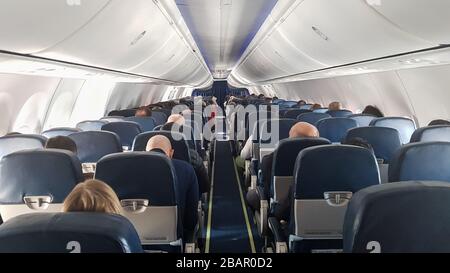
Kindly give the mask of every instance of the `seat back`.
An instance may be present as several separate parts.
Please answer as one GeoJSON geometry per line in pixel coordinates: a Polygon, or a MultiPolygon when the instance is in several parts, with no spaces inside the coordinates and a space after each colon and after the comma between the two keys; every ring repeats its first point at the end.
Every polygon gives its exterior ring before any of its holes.
{"type": "Polygon", "coordinates": [[[151,137],[158,135],[162,135],[167,137],[171,141],[172,147],[174,150],[174,158],[188,162],[190,162],[189,146],[187,142],[182,134],[176,132],[164,131],[155,131],[151,132],[148,132],[137,135],[133,143],[132,151],[145,151],[148,142],[151,137]]]}
{"type": "Polygon", "coordinates": [[[76,184],[84,180],[79,159],[72,153],[67,151],[54,149],[48,149],[44,150],[29,150],[21,151],[7,155],[2,160],[0,164],[0,206],[0,213],[4,222],[13,217],[23,214],[34,212],[60,212],[65,198],[72,190],[76,184]]]}
{"type": "Polygon", "coordinates": [[[103,181],[113,188],[117,194],[125,210],[124,214],[134,225],[140,237],[142,243],[148,245],[159,245],[178,244],[181,237],[182,224],[179,220],[179,215],[177,206],[176,189],[176,175],[170,160],[165,156],[157,153],[141,152],[131,152],[127,153],[108,155],[104,157],[98,162],[95,174],[95,178],[103,181]]]}
{"type": "Polygon", "coordinates": [[[81,129],[77,128],[59,127],[61,128],[53,128],[42,132],[42,135],[47,138],[50,138],[60,136],[68,136],[73,133],[76,133],[81,131],[81,129]]]}
{"type": "Polygon", "coordinates": [[[436,126],[429,126],[416,129],[410,139],[410,143],[417,142],[443,141],[450,142],[450,126],[446,125],[440,125],[436,126]]]}
{"type": "Polygon", "coordinates": [[[325,113],[311,112],[313,113],[308,113],[300,114],[297,118],[298,121],[302,122],[306,122],[312,125],[316,126],[319,120],[321,120],[327,118],[331,118],[331,116],[325,113]]]}
{"type": "Polygon", "coordinates": [[[450,184],[445,182],[434,182],[412,181],[406,182],[385,184],[364,189],[356,193],[349,204],[345,218],[343,236],[344,252],[369,253],[450,253],[450,218],[447,213],[450,207],[450,184]]]}
{"type": "Polygon", "coordinates": [[[356,121],[358,125],[358,127],[363,127],[370,126],[371,121],[377,118],[377,117],[371,115],[363,114],[354,114],[347,117],[350,118],[356,121]]]}
{"type": "Polygon", "coordinates": [[[399,134],[403,145],[404,144],[409,143],[410,140],[412,135],[416,128],[416,126],[413,120],[409,118],[399,117],[386,117],[382,118],[378,118],[371,121],[370,126],[387,127],[395,129],[399,131],[399,134]]]}
{"type": "Polygon", "coordinates": [[[348,117],[353,114],[352,111],[348,110],[328,110],[326,113],[333,117],[348,117]]]}
{"type": "Polygon", "coordinates": [[[119,122],[124,120],[126,118],[122,116],[108,116],[106,117],[102,117],[100,120],[108,122],[119,122]]]}
{"type": "Polygon", "coordinates": [[[84,132],[75,133],[69,136],[76,144],[77,148],[77,155],[79,159],[82,163],[94,163],[101,159],[104,156],[109,154],[122,152],[122,146],[118,135],[114,133],[105,131],[86,131],[84,132]]]}
{"type": "Polygon", "coordinates": [[[420,142],[405,145],[394,154],[389,167],[389,181],[391,182],[415,180],[433,180],[450,182],[450,142],[420,142]]]}
{"type": "Polygon", "coordinates": [[[114,122],[108,123],[102,126],[102,130],[112,132],[117,134],[118,135],[121,142],[121,145],[128,149],[128,150],[132,147],[133,141],[136,136],[142,132],[142,130],[139,124],[135,122],[122,121],[120,122],[114,122]]]}
{"type": "Polygon", "coordinates": [[[313,112],[318,113],[325,113],[330,109],[326,108],[321,108],[313,110],[313,112]]]}
{"type": "Polygon", "coordinates": [[[19,135],[12,135],[0,137],[0,159],[9,154],[19,151],[29,149],[35,149],[44,148],[47,140],[44,136],[36,135],[29,135],[21,134],[19,135]]]}
{"type": "Polygon", "coordinates": [[[290,119],[297,119],[298,116],[302,114],[309,113],[311,113],[311,110],[301,109],[295,109],[291,110],[288,110],[283,116],[283,118],[290,119]]]}
{"type": "Polygon", "coordinates": [[[0,226],[0,253],[139,253],[143,252],[137,232],[131,223],[125,218],[119,215],[96,213],[79,212],[75,213],[61,213],[29,214],[19,216],[12,219],[0,226]]]}
{"type": "Polygon", "coordinates": [[[109,113],[108,116],[115,116],[130,117],[134,116],[136,112],[136,109],[125,109],[123,110],[114,110],[109,113]]]}
{"type": "Polygon", "coordinates": [[[271,143],[278,144],[279,140],[285,139],[289,137],[289,132],[293,125],[299,122],[295,119],[271,119],[266,121],[262,123],[260,134],[260,145],[271,143]]]}
{"type": "Polygon", "coordinates": [[[109,122],[105,120],[87,120],[85,121],[80,122],[75,126],[78,128],[82,130],[83,131],[100,131],[102,126],[109,122]]]}
{"type": "Polygon", "coordinates": [[[150,117],[139,117],[131,116],[133,117],[128,117],[123,120],[127,121],[134,122],[140,125],[142,132],[154,131],[152,130],[156,127],[154,119],[150,117]]]}
{"type": "Polygon", "coordinates": [[[155,125],[162,125],[166,123],[168,116],[164,113],[159,111],[153,110],[152,111],[151,118],[153,118],[155,122],[155,125]]]}
{"type": "Polygon", "coordinates": [[[333,143],[340,143],[344,139],[346,135],[348,130],[357,127],[357,124],[355,120],[347,118],[327,118],[321,120],[317,122],[317,127],[319,131],[321,137],[327,138],[329,140],[333,143]]]}

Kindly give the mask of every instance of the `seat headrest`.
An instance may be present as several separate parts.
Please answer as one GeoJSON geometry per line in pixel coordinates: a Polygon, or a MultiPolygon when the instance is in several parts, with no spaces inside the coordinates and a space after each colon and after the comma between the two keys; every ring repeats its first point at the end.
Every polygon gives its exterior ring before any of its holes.
{"type": "Polygon", "coordinates": [[[105,120],[86,120],[88,121],[83,121],[78,123],[76,126],[78,128],[82,130],[83,131],[100,131],[102,126],[109,122],[105,120]]]}
{"type": "Polygon", "coordinates": [[[155,125],[161,125],[165,124],[168,118],[168,117],[165,113],[158,111],[152,110],[151,118],[153,118],[155,122],[155,125]]]}
{"type": "Polygon", "coordinates": [[[450,142],[419,142],[405,145],[394,154],[389,167],[389,181],[393,182],[413,180],[428,180],[445,181],[450,182],[450,142]]]}
{"type": "Polygon", "coordinates": [[[446,125],[440,125],[436,126],[429,126],[416,129],[410,139],[410,143],[417,142],[443,141],[450,142],[450,126],[446,125]]]}
{"type": "Polygon", "coordinates": [[[60,128],[53,128],[42,132],[42,135],[46,137],[46,138],[50,138],[60,136],[68,136],[73,133],[79,132],[82,130],[78,128],[70,128],[62,127],[60,128]]]}
{"type": "Polygon", "coordinates": [[[412,135],[416,128],[416,126],[413,120],[408,118],[402,117],[386,117],[382,118],[377,118],[371,121],[370,126],[386,127],[393,128],[399,131],[399,134],[403,145],[404,144],[409,143],[410,140],[412,135]]]}
{"type": "Polygon", "coordinates": [[[297,119],[298,116],[305,113],[309,113],[313,112],[311,110],[303,109],[295,109],[291,110],[288,110],[283,116],[283,118],[292,119],[297,119]]]}
{"type": "Polygon", "coordinates": [[[450,220],[448,216],[450,205],[450,184],[445,182],[428,182],[413,181],[384,184],[363,189],[355,194],[348,205],[343,228],[343,238],[344,252],[362,252],[403,253],[407,252],[411,253],[418,252],[422,253],[437,252],[450,252],[450,220]]]}
{"type": "Polygon", "coordinates": [[[391,158],[398,149],[402,147],[399,134],[397,130],[391,128],[385,127],[376,127],[370,126],[368,127],[360,127],[351,129],[347,132],[346,141],[347,141],[353,138],[361,138],[365,140],[370,143],[374,150],[376,157],[384,160],[384,163],[390,163],[391,158]]]}
{"type": "Polygon", "coordinates": [[[320,132],[320,136],[328,139],[334,143],[339,143],[343,140],[347,133],[349,129],[357,127],[357,124],[355,120],[348,118],[343,118],[337,117],[339,118],[330,118],[322,119],[317,122],[317,128],[320,132]]]}
{"type": "Polygon", "coordinates": [[[347,117],[353,114],[352,111],[348,110],[330,110],[325,113],[329,114],[332,117],[347,117]]]}
{"type": "Polygon", "coordinates": [[[274,119],[270,120],[267,120],[261,124],[260,139],[260,143],[277,143],[281,140],[289,137],[289,132],[293,125],[299,122],[295,119],[274,119]],[[277,127],[278,127],[278,131],[275,131],[277,127]]]}
{"type": "Polygon", "coordinates": [[[358,127],[364,127],[369,126],[371,121],[377,118],[377,117],[371,115],[365,114],[354,114],[347,117],[350,118],[356,121],[358,125],[358,127]]]}
{"type": "Polygon", "coordinates": [[[148,142],[151,137],[158,135],[162,135],[167,137],[171,141],[172,147],[174,151],[174,158],[185,161],[190,162],[190,158],[189,145],[182,134],[177,132],[161,131],[155,131],[151,132],[148,132],[137,135],[133,143],[133,151],[145,151],[148,142]]]}
{"type": "Polygon", "coordinates": [[[105,156],[98,162],[96,167],[95,178],[103,181],[112,187],[120,199],[148,199],[150,206],[172,206],[176,205],[176,177],[175,172],[169,158],[162,154],[150,152],[127,152],[129,153],[114,154],[105,156]]]}
{"type": "Polygon", "coordinates": [[[28,196],[52,196],[52,203],[62,203],[66,197],[76,185],[78,183],[84,180],[80,162],[74,154],[68,151],[55,149],[48,149],[44,150],[26,150],[10,154],[4,157],[0,163],[0,198],[0,204],[23,204],[23,197],[28,196]]]}
{"type": "Polygon", "coordinates": [[[45,144],[47,140],[44,136],[36,135],[32,135],[21,134],[19,135],[12,135],[0,137],[0,159],[5,156],[11,153],[27,149],[37,149],[45,147],[45,144]]]}
{"type": "Polygon", "coordinates": [[[295,161],[300,151],[306,148],[314,146],[331,144],[329,140],[322,138],[298,138],[294,139],[287,139],[281,140],[277,148],[274,152],[273,163],[272,168],[273,166],[272,172],[274,176],[293,176],[295,161]]]}
{"type": "Polygon", "coordinates": [[[0,226],[0,252],[3,253],[138,253],[143,252],[138,235],[133,225],[124,217],[117,215],[98,213],[79,212],[75,213],[41,213],[21,215],[11,219],[0,226]]]}
{"type": "Polygon", "coordinates": [[[134,117],[129,117],[125,118],[125,122],[126,121],[134,122],[139,124],[143,132],[153,131],[153,130],[156,125],[155,126],[155,121],[153,118],[149,117],[138,117],[132,116],[134,117]]]}
{"type": "Polygon", "coordinates": [[[126,109],[124,110],[114,110],[109,113],[108,116],[115,116],[130,117],[135,115],[136,111],[136,109],[126,109]]]}
{"type": "Polygon", "coordinates": [[[348,191],[355,192],[363,188],[381,183],[377,162],[373,154],[367,149],[361,147],[346,145],[323,145],[304,149],[298,155],[294,169],[294,178],[296,182],[295,195],[296,199],[324,199],[324,192],[331,191],[348,191]]]}
{"type": "Polygon", "coordinates": [[[141,128],[139,124],[135,122],[123,121],[119,122],[114,122],[108,123],[102,126],[102,130],[116,133],[119,136],[122,146],[126,146],[131,147],[134,139],[137,135],[141,133],[141,128]]]}
{"type": "Polygon", "coordinates": [[[78,157],[82,163],[87,163],[96,162],[104,156],[109,154],[122,152],[122,147],[118,135],[114,133],[106,131],[85,131],[83,132],[75,133],[68,136],[76,143],[77,149],[77,153],[78,157]]]}
{"type": "Polygon", "coordinates": [[[297,118],[298,121],[302,122],[306,122],[315,126],[316,126],[317,122],[320,120],[327,118],[331,118],[332,117],[328,114],[324,113],[313,112],[311,113],[306,113],[300,114],[297,118]]]}

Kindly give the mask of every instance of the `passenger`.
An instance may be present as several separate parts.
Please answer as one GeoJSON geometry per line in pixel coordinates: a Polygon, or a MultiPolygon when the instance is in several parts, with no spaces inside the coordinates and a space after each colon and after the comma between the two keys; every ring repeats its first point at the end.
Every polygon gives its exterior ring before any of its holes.
{"type": "Polygon", "coordinates": [[[427,125],[429,126],[444,125],[450,125],[450,121],[442,119],[437,119],[432,121],[427,125]]]}
{"type": "Polygon", "coordinates": [[[384,117],[384,115],[377,107],[372,105],[367,105],[362,112],[362,114],[366,114],[371,115],[377,117],[384,117]]]}
{"type": "Polygon", "coordinates": [[[123,213],[120,201],[112,188],[104,182],[97,180],[88,180],[78,184],[66,198],[63,204],[63,212],[94,212],[114,214],[121,214],[123,213]]]}
{"type": "Polygon", "coordinates": [[[308,103],[304,100],[299,100],[297,104],[298,106],[302,106],[307,104],[308,103]]]}
{"type": "Polygon", "coordinates": [[[66,136],[56,136],[58,137],[53,137],[48,139],[45,145],[45,148],[52,149],[60,149],[69,151],[75,154],[77,154],[77,147],[75,142],[70,138],[66,136]]]}
{"type": "Polygon", "coordinates": [[[150,138],[147,144],[146,151],[156,152],[164,154],[171,159],[177,178],[177,194],[180,207],[180,213],[183,219],[184,237],[188,236],[194,231],[197,224],[197,208],[199,200],[199,188],[197,178],[194,169],[189,163],[179,160],[173,158],[174,151],[170,141],[167,137],[161,135],[157,135],[151,138],[150,138]]]}
{"type": "Polygon", "coordinates": [[[321,109],[322,107],[322,105],[317,103],[313,104],[310,108],[311,111],[318,110],[316,109],[321,109]]]}
{"type": "Polygon", "coordinates": [[[373,154],[375,154],[372,146],[369,142],[364,139],[359,137],[355,137],[348,140],[346,140],[341,144],[357,146],[368,149],[373,154]]]}
{"type": "Polygon", "coordinates": [[[328,107],[329,111],[335,111],[342,110],[342,106],[340,102],[334,101],[336,102],[331,102],[328,107]]]}
{"type": "Polygon", "coordinates": [[[263,94],[259,94],[258,97],[258,99],[262,99],[260,100],[265,99],[265,95],[263,94]]]}
{"type": "Polygon", "coordinates": [[[147,107],[143,106],[143,107],[138,108],[135,114],[136,117],[149,117],[153,114],[152,113],[149,107],[147,107]]]}

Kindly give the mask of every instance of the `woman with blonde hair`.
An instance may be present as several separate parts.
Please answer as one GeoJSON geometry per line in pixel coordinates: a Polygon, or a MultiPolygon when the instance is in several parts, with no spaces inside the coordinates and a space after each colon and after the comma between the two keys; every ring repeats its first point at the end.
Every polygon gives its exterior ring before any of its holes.
{"type": "Polygon", "coordinates": [[[78,184],[66,198],[63,205],[63,212],[94,212],[116,214],[122,214],[122,209],[121,204],[116,194],[112,188],[104,182],[97,180],[88,180],[79,184],[78,184]]]}

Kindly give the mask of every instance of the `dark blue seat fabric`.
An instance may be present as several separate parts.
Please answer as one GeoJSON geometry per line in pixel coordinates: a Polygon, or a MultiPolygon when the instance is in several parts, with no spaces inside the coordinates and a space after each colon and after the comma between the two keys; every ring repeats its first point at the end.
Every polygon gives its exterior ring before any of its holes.
{"type": "Polygon", "coordinates": [[[295,199],[324,199],[324,192],[335,191],[347,191],[356,192],[369,186],[375,185],[380,183],[380,179],[377,162],[375,158],[371,152],[365,148],[347,145],[326,145],[307,148],[301,151],[298,156],[294,168],[295,194],[295,199]]]}
{"type": "Polygon", "coordinates": [[[353,119],[345,118],[327,118],[321,120],[317,122],[317,129],[319,130],[320,136],[328,139],[334,143],[339,143],[344,139],[346,135],[348,130],[357,127],[357,123],[353,119]]]}
{"type": "Polygon", "coordinates": [[[378,118],[371,121],[370,126],[388,127],[391,128],[398,130],[403,145],[404,144],[409,143],[410,140],[412,135],[416,128],[414,121],[412,119],[401,117],[386,117],[382,118],[378,118]]]}
{"type": "Polygon", "coordinates": [[[328,108],[321,108],[313,110],[314,113],[326,113],[328,110],[328,108]]]}
{"type": "Polygon", "coordinates": [[[108,116],[115,116],[130,117],[134,116],[136,112],[136,109],[125,109],[123,110],[114,110],[109,113],[108,116]]]}
{"type": "Polygon", "coordinates": [[[303,104],[305,105],[301,105],[299,108],[301,109],[310,110],[310,109],[312,105],[313,104],[303,104]]]}
{"type": "Polygon", "coordinates": [[[0,253],[139,253],[143,252],[139,238],[133,225],[125,218],[119,215],[96,213],[79,212],[77,213],[41,213],[21,215],[9,220],[0,227],[0,253]]]}
{"type": "Polygon", "coordinates": [[[142,132],[142,130],[139,124],[134,122],[123,121],[121,122],[113,122],[103,125],[102,128],[103,131],[107,131],[115,133],[119,136],[121,143],[122,146],[127,146],[131,148],[133,143],[134,138],[142,132]]]}
{"type": "Polygon", "coordinates": [[[155,125],[162,125],[166,123],[168,117],[165,113],[153,110],[151,116],[151,118],[153,118],[155,122],[155,125]]]}
{"type": "Polygon", "coordinates": [[[140,125],[142,132],[144,132],[153,131],[156,125],[154,119],[150,117],[138,117],[132,116],[134,117],[129,117],[125,118],[125,121],[128,121],[137,123],[140,125]]]}
{"type": "Polygon", "coordinates": [[[78,128],[82,130],[83,131],[100,131],[102,126],[109,122],[105,120],[87,120],[85,121],[80,122],[75,126],[78,128]]]}
{"type": "Polygon", "coordinates": [[[93,163],[98,161],[104,156],[109,154],[122,152],[122,146],[119,138],[117,134],[111,132],[103,131],[86,131],[84,132],[75,133],[68,136],[76,143],[77,149],[77,155],[82,163],[93,163]]]}
{"type": "Polygon", "coordinates": [[[446,125],[438,125],[436,126],[429,126],[420,128],[416,130],[415,131],[411,137],[410,143],[417,142],[443,141],[450,142],[450,126],[446,125]]]}
{"type": "Polygon", "coordinates": [[[53,149],[47,149],[43,150],[29,150],[21,151],[7,155],[2,160],[0,164],[0,189],[0,204],[24,204],[23,200],[24,196],[48,196],[52,197],[52,203],[62,203],[66,197],[76,185],[84,179],[81,169],[81,165],[77,157],[72,153],[68,151],[53,149]]]}
{"type": "Polygon", "coordinates": [[[30,134],[20,134],[18,135],[12,135],[0,137],[0,159],[9,154],[19,151],[27,149],[37,149],[45,147],[46,140],[48,139],[43,136],[30,134]]]}
{"type": "Polygon", "coordinates": [[[363,189],[355,194],[349,203],[344,222],[343,238],[344,252],[366,253],[370,252],[393,253],[450,253],[450,219],[449,215],[450,201],[450,184],[445,182],[428,182],[412,181],[407,182],[384,184],[363,189]]]}
{"type": "Polygon", "coordinates": [[[306,122],[316,126],[318,121],[327,118],[331,118],[331,116],[325,113],[321,113],[314,112],[310,113],[306,113],[302,114],[297,117],[297,120],[301,122],[306,122]]]}
{"type": "Polygon", "coordinates": [[[383,159],[383,163],[389,164],[394,153],[402,146],[399,134],[397,130],[391,128],[383,127],[362,127],[354,128],[349,130],[346,137],[346,142],[353,138],[361,138],[365,140],[370,143],[374,151],[377,158],[383,159]]]}
{"type": "Polygon", "coordinates": [[[261,127],[260,136],[260,143],[277,143],[281,140],[289,137],[289,132],[293,125],[299,122],[295,119],[272,119],[266,121],[262,123],[261,127]],[[278,126],[278,131],[273,131],[277,128],[278,126]]]}
{"type": "Polygon", "coordinates": [[[185,161],[190,162],[189,146],[182,134],[176,132],[162,131],[154,131],[152,132],[148,132],[137,135],[133,143],[133,151],[145,151],[149,139],[157,135],[162,135],[167,137],[171,141],[172,147],[174,150],[174,158],[185,161]]]}
{"type": "Polygon", "coordinates": [[[348,117],[353,114],[352,111],[348,110],[330,110],[326,112],[328,114],[333,117],[348,117]]]}
{"type": "Polygon", "coordinates": [[[391,182],[415,180],[433,180],[450,182],[450,142],[422,142],[418,143],[413,143],[405,145],[397,151],[391,161],[389,168],[389,181],[391,182]]]}
{"type": "Polygon", "coordinates": [[[70,128],[63,127],[59,128],[53,128],[42,132],[42,135],[47,138],[50,138],[60,136],[68,136],[73,133],[76,133],[81,131],[81,129],[77,128],[70,128]]]}
{"type": "Polygon", "coordinates": [[[297,119],[298,116],[302,114],[308,113],[312,113],[311,112],[310,110],[302,109],[295,109],[293,110],[288,110],[283,116],[283,118],[292,119],[297,119]]]}
{"type": "Polygon", "coordinates": [[[371,121],[377,118],[377,117],[371,115],[363,114],[354,114],[347,117],[350,118],[356,121],[358,125],[358,127],[363,127],[370,126],[371,121]]]}
{"type": "Polygon", "coordinates": [[[299,103],[295,101],[284,101],[278,104],[281,107],[290,108],[297,105],[299,103]]]}

